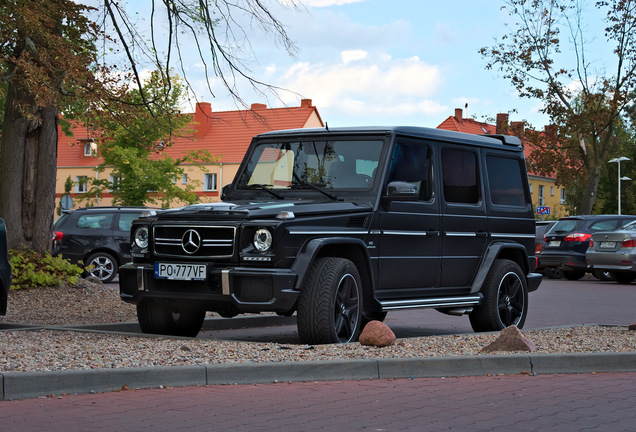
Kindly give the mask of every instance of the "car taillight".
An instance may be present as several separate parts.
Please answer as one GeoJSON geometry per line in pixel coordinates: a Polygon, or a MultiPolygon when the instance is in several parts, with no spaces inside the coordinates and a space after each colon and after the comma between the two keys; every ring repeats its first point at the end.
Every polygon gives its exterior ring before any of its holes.
{"type": "Polygon", "coordinates": [[[564,238],[564,241],[578,241],[583,242],[587,241],[591,239],[591,234],[585,233],[572,233],[574,234],[570,234],[564,238]]]}
{"type": "Polygon", "coordinates": [[[61,241],[63,237],[63,232],[55,231],[53,233],[53,241],[61,241]]]}
{"type": "Polygon", "coordinates": [[[636,247],[636,240],[630,239],[631,240],[626,240],[622,242],[621,247],[626,248],[632,248],[636,247]]]}
{"type": "Polygon", "coordinates": [[[535,247],[535,255],[538,254],[540,254],[542,251],[542,243],[537,243],[535,247]]]}

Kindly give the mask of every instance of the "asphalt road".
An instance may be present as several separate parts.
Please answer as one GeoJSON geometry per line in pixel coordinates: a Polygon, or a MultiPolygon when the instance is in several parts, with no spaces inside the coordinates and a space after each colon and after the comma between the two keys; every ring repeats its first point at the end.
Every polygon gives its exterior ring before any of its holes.
{"type": "MultiPolygon", "coordinates": [[[[524,329],[529,329],[586,324],[628,325],[636,322],[636,283],[623,285],[610,281],[600,281],[590,276],[577,281],[544,279],[539,289],[529,295],[529,310],[524,329]]],[[[467,316],[449,316],[433,310],[421,309],[389,311],[385,322],[399,338],[466,333],[471,333],[472,329],[467,316]]],[[[213,339],[264,342],[273,342],[291,344],[299,342],[295,324],[280,326],[243,329],[201,331],[198,337],[213,339]]]]}

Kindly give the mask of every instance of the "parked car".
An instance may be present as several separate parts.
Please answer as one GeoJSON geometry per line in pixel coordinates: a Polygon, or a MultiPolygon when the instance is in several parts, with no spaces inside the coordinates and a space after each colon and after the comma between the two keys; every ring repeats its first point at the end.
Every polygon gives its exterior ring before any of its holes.
{"type": "Polygon", "coordinates": [[[615,231],[594,233],[586,254],[587,265],[594,270],[604,272],[609,272],[616,281],[620,283],[630,283],[636,279],[636,222],[632,222],[622,227],[615,231]]]}
{"type": "Polygon", "coordinates": [[[472,135],[419,127],[304,129],[266,133],[255,136],[231,185],[224,188],[224,202],[167,211],[133,223],[131,237],[133,262],[121,267],[119,282],[121,299],[136,305],[140,328],[147,333],[197,336],[207,310],[228,317],[243,313],[274,312],[283,315],[297,314],[299,340],[311,344],[355,342],[366,321],[384,319],[387,311],[408,308],[434,308],[449,315],[468,315],[474,331],[497,331],[512,325],[522,328],[528,312],[528,293],[537,289],[543,277],[535,271],[534,243],[535,223],[521,142],[516,137],[472,135]]]}
{"type": "Polygon", "coordinates": [[[161,209],[142,207],[122,207],[88,207],[63,212],[53,225],[53,242],[52,253],[68,259],[75,264],[82,262],[88,269],[89,274],[105,283],[111,282],[117,276],[119,267],[130,260],[130,231],[132,223],[137,218],[154,214],[161,209]]]}
{"type": "MultiPolygon", "coordinates": [[[[626,224],[636,220],[636,216],[630,215],[582,215],[560,218],[545,235],[545,242],[540,257],[541,266],[552,267],[562,271],[565,278],[572,280],[577,280],[583,277],[587,271],[592,271],[588,267],[585,255],[593,233],[604,231],[613,231],[626,224]]],[[[603,275],[597,273],[598,277],[603,275]]]]}
{"type": "Polygon", "coordinates": [[[8,257],[8,247],[6,226],[4,220],[0,217],[0,315],[5,315],[7,310],[8,294],[12,278],[12,269],[8,257]]]}
{"type": "Polygon", "coordinates": [[[552,279],[557,279],[562,277],[562,272],[554,267],[545,267],[541,261],[541,255],[545,242],[545,234],[557,221],[536,221],[535,226],[535,255],[537,258],[537,267],[536,271],[552,279]]]}

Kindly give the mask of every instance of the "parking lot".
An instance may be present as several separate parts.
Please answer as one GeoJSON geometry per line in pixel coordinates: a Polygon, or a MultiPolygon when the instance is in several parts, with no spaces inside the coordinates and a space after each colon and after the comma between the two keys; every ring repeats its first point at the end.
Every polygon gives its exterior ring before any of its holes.
{"type": "MultiPolygon", "coordinates": [[[[523,329],[534,329],[558,326],[589,324],[619,325],[626,326],[636,321],[636,312],[633,307],[636,302],[636,283],[624,285],[611,281],[600,281],[590,276],[577,281],[544,278],[539,290],[529,294],[529,314],[523,329]]],[[[389,312],[385,321],[399,338],[464,333],[473,333],[467,316],[458,317],[445,315],[434,310],[420,309],[412,309],[389,312]]],[[[287,343],[299,343],[294,323],[287,320],[286,324],[269,327],[242,329],[216,330],[205,330],[200,333],[198,337],[230,340],[287,343]]]]}

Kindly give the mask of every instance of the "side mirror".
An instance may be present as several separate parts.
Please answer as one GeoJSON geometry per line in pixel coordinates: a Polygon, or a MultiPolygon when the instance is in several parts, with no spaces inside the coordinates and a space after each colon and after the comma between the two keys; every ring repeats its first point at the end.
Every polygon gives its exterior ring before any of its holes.
{"type": "Polygon", "coordinates": [[[221,201],[224,201],[226,196],[227,192],[229,189],[231,185],[232,184],[228,184],[224,186],[223,186],[221,190],[221,198],[220,196],[221,201]]]}
{"type": "Polygon", "coordinates": [[[413,184],[408,182],[398,181],[394,181],[389,183],[387,189],[387,199],[392,200],[415,201],[419,199],[419,192],[417,186],[413,184]]]}

